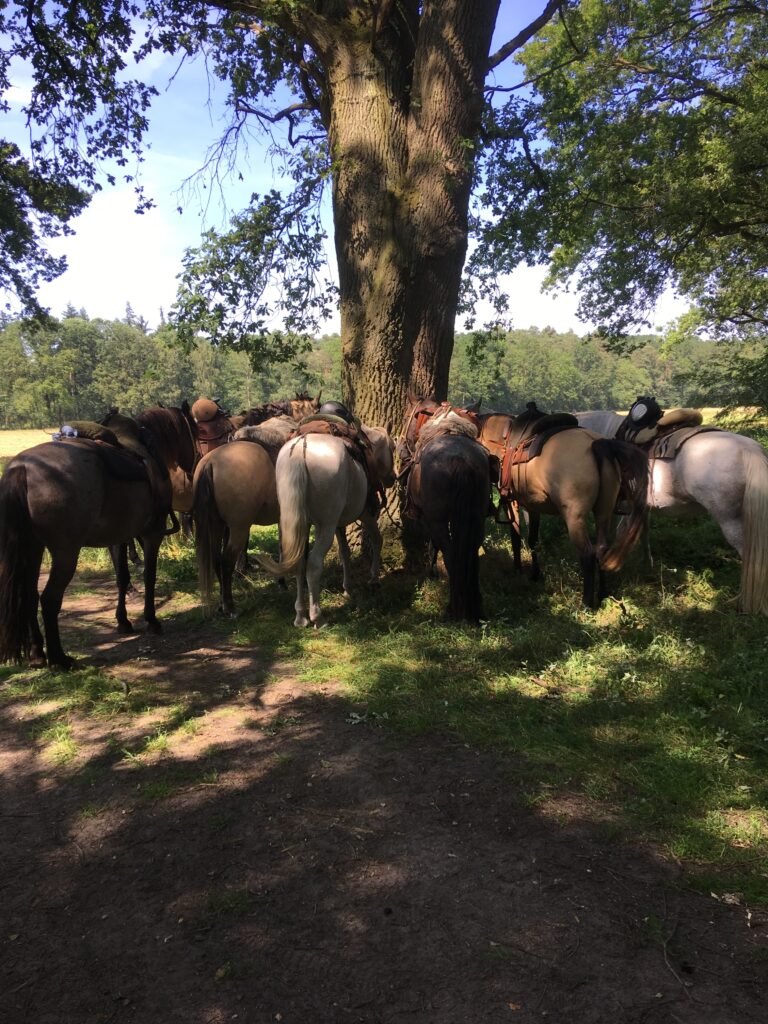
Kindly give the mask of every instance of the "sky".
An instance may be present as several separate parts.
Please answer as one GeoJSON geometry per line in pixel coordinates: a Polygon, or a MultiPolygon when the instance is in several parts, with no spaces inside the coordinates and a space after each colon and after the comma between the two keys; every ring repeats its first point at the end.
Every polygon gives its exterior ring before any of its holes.
{"type": "MultiPolygon", "coordinates": [[[[128,305],[154,329],[173,303],[184,249],[196,245],[204,228],[225,229],[229,213],[245,208],[252,192],[264,192],[275,184],[274,170],[261,144],[251,142],[247,164],[241,161],[242,181],[236,176],[227,182],[223,196],[216,190],[191,189],[184,184],[198,171],[225,127],[224,87],[211,84],[200,61],[179,66],[176,59],[159,56],[142,65],[142,77],[149,73],[159,93],[150,112],[150,131],[140,178],[156,206],[142,215],[135,214],[136,201],[132,186],[105,186],[74,224],[75,235],[51,241],[49,248],[57,255],[66,254],[69,269],[57,280],[41,287],[38,298],[57,316],[69,305],[85,309],[90,317],[122,318],[128,305]]],[[[501,283],[509,294],[514,327],[550,326],[559,331],[587,332],[595,325],[578,319],[576,294],[541,292],[545,268],[521,266],[501,283]]],[[[507,40],[541,11],[544,0],[502,0],[495,45],[507,40]]],[[[5,117],[3,134],[21,144],[25,135],[21,107],[30,90],[23,68],[16,74],[14,87],[6,93],[12,109],[5,117]]],[[[664,297],[656,311],[655,325],[660,326],[685,310],[684,305],[671,294],[664,297]]],[[[328,332],[340,329],[337,316],[324,327],[328,332]]]]}

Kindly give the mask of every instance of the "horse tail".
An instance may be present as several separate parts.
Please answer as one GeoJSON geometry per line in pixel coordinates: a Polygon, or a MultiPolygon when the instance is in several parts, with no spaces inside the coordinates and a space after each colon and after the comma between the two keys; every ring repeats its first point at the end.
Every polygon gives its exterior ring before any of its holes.
{"type": "Polygon", "coordinates": [[[32,637],[31,617],[37,614],[39,562],[34,553],[42,547],[33,530],[28,503],[26,466],[19,464],[8,469],[0,482],[0,662],[14,661],[19,662],[30,655],[32,637]]]}
{"type": "Polygon", "coordinates": [[[745,612],[768,615],[768,457],[761,451],[749,450],[741,453],[745,472],[745,488],[742,506],[742,571],[738,607],[745,612]]]}
{"type": "Polygon", "coordinates": [[[483,617],[482,598],[479,581],[479,552],[484,526],[484,512],[478,512],[477,479],[466,470],[455,475],[453,497],[448,519],[451,547],[449,578],[449,600],[448,613],[451,618],[477,622],[483,617]]]}
{"type": "Polygon", "coordinates": [[[610,460],[618,471],[620,480],[619,493],[629,508],[623,528],[618,532],[613,542],[599,559],[600,568],[609,571],[619,570],[630,551],[642,534],[647,521],[649,472],[648,459],[644,451],[633,444],[615,439],[601,438],[593,442],[592,449],[603,485],[602,465],[606,460],[610,460]]]}
{"type": "Polygon", "coordinates": [[[227,527],[219,512],[215,497],[212,465],[210,460],[202,469],[194,483],[192,516],[194,525],[195,546],[199,585],[206,613],[210,613],[214,603],[214,589],[217,576],[216,570],[221,560],[221,553],[227,527]]]}
{"type": "Polygon", "coordinates": [[[300,443],[289,448],[276,467],[276,483],[280,514],[279,522],[280,530],[281,559],[278,563],[266,555],[256,555],[261,566],[274,575],[281,576],[294,574],[305,555],[310,529],[307,499],[308,483],[308,474],[304,444],[300,443]],[[301,450],[295,457],[297,446],[301,450]]]}

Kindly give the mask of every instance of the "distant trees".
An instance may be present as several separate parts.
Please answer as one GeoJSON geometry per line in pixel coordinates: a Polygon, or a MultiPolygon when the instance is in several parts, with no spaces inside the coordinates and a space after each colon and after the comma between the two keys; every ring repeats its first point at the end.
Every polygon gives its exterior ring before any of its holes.
{"type": "MultiPolygon", "coordinates": [[[[0,391],[3,427],[52,427],[72,419],[99,418],[113,405],[129,413],[159,402],[170,405],[202,395],[217,397],[233,412],[304,390],[334,398],[341,396],[342,365],[341,338],[330,334],[315,340],[299,364],[252,365],[247,354],[200,344],[188,354],[177,344],[173,327],[164,323],[154,334],[128,313],[123,320],[90,320],[84,310],[69,309],[58,322],[9,321],[0,330],[0,358],[3,368],[0,391]]],[[[457,335],[449,385],[451,399],[462,403],[482,398],[484,408],[519,411],[532,399],[547,411],[595,408],[627,408],[639,393],[655,394],[664,406],[695,401],[715,405],[734,396],[745,404],[755,404],[766,391],[758,379],[751,391],[747,379],[724,376],[720,363],[721,347],[684,336],[668,347],[657,337],[636,339],[633,353],[621,357],[607,350],[598,338],[556,333],[552,328],[457,335]]]]}
{"type": "Polygon", "coordinates": [[[560,334],[548,327],[512,331],[506,334],[475,333],[457,336],[451,368],[449,395],[458,402],[482,399],[483,407],[522,412],[528,401],[534,400],[546,411],[627,408],[639,394],[654,394],[663,405],[678,405],[706,395],[699,376],[692,382],[691,373],[709,364],[718,347],[691,337],[682,338],[673,345],[665,345],[658,337],[634,338],[631,354],[620,356],[608,350],[598,337],[581,337],[572,333],[560,334]]]}

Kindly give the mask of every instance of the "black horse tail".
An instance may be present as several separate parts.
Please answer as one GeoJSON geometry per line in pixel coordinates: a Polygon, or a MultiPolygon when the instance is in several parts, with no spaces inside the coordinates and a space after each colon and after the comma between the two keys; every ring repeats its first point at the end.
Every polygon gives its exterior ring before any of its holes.
{"type": "Polygon", "coordinates": [[[481,509],[478,500],[478,482],[467,466],[461,466],[462,471],[454,475],[454,490],[448,522],[450,537],[450,552],[448,558],[449,594],[448,617],[476,623],[484,616],[479,580],[479,548],[482,542],[485,522],[485,504],[481,509]]]}
{"type": "Polygon", "coordinates": [[[0,662],[19,662],[29,657],[32,641],[32,620],[37,615],[39,559],[36,555],[42,546],[34,534],[28,506],[26,466],[17,465],[8,469],[0,481],[0,662]]]}
{"type": "Polygon", "coordinates": [[[220,570],[222,553],[227,527],[218,510],[215,499],[212,464],[208,462],[196,478],[194,484],[192,517],[194,525],[194,532],[199,584],[206,613],[212,612],[215,581],[220,570]]]}
{"type": "Polygon", "coordinates": [[[618,570],[646,527],[648,515],[649,464],[646,453],[636,445],[615,439],[602,438],[593,442],[592,449],[600,471],[603,461],[610,460],[618,470],[620,480],[619,495],[622,504],[628,511],[623,526],[617,533],[615,540],[600,559],[600,568],[609,571],[618,570]]]}

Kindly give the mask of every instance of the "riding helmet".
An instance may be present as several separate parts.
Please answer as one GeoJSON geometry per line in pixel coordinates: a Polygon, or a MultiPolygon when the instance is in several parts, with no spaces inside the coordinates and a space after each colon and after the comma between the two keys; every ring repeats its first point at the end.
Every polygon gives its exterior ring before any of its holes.
{"type": "Polygon", "coordinates": [[[348,423],[352,423],[352,415],[346,407],[340,403],[335,401],[327,401],[321,405],[318,411],[319,414],[333,415],[343,419],[348,423]]]}

